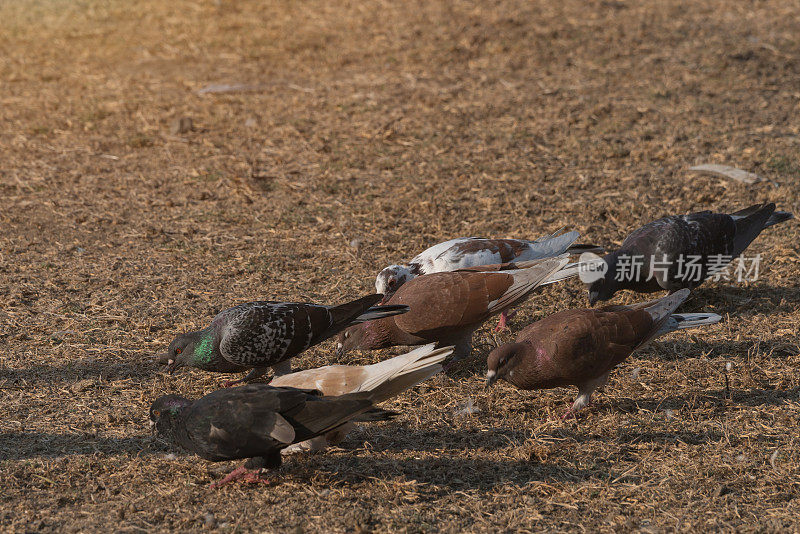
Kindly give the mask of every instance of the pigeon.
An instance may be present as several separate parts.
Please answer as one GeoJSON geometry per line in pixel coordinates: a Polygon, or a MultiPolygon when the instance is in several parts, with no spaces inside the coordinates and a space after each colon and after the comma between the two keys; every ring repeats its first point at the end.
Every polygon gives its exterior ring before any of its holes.
{"type": "Polygon", "coordinates": [[[486,320],[513,305],[519,304],[549,277],[564,267],[568,261],[568,253],[555,258],[521,263],[526,268],[517,268],[512,264],[505,266],[488,266],[485,271],[478,268],[436,273],[411,279],[399,288],[390,299],[387,305],[407,305],[410,309],[408,313],[402,316],[384,318],[366,322],[350,327],[338,335],[340,354],[355,349],[377,349],[399,345],[419,345],[434,342],[455,346],[452,360],[447,367],[470,354],[472,333],[486,320]]]}
{"type": "Polygon", "coordinates": [[[573,243],[579,236],[578,232],[573,231],[558,235],[545,236],[534,241],[510,239],[490,239],[475,237],[456,238],[434,245],[416,256],[408,263],[391,265],[383,269],[378,275],[375,282],[376,291],[385,295],[385,301],[406,282],[419,276],[439,272],[453,271],[472,267],[542,259],[558,256],[566,252],[573,254],[602,251],[602,247],[573,243]]]}
{"type": "Polygon", "coordinates": [[[644,293],[666,290],[673,292],[682,288],[695,289],[708,277],[721,271],[733,258],[738,257],[761,232],[765,228],[793,218],[791,213],[775,210],[775,203],[763,203],[729,214],[706,211],[677,216],[669,216],[647,224],[631,233],[624,241],[619,250],[606,255],[603,259],[607,267],[603,277],[591,283],[588,288],[590,305],[610,299],[618,289],[627,289],[644,293]]]}
{"type": "MultiPolygon", "coordinates": [[[[475,237],[456,238],[432,246],[416,256],[409,263],[391,265],[383,269],[376,278],[375,285],[377,292],[385,294],[384,303],[406,282],[419,276],[439,272],[446,272],[472,267],[542,259],[558,256],[566,252],[572,254],[587,252],[603,252],[602,247],[573,243],[580,235],[575,230],[561,235],[552,234],[533,241],[512,239],[490,239],[475,237]]],[[[501,330],[505,328],[507,320],[511,315],[504,311],[501,315],[496,330],[501,330]]]]}
{"type": "MultiPolygon", "coordinates": [[[[368,391],[325,398],[312,391],[290,388],[280,388],[258,383],[233,388],[217,390],[195,401],[176,395],[164,395],[155,400],[150,409],[150,422],[158,435],[207,460],[214,462],[248,458],[247,462],[210,486],[216,488],[233,481],[267,482],[259,477],[261,470],[267,468],[275,469],[282,464],[281,450],[291,445],[322,435],[335,429],[371,409],[378,394],[368,391]]],[[[385,418],[390,418],[393,412],[384,412],[385,418]]]]}
{"type": "Polygon", "coordinates": [[[579,395],[563,418],[571,416],[588,404],[594,391],[605,384],[612,369],[624,360],[633,352],[655,338],[672,331],[714,324],[722,319],[719,315],[712,313],[695,313],[675,314],[675,310],[690,294],[690,289],[682,289],[660,299],[628,306],[619,305],[593,309],[575,309],[559,312],[531,324],[521,331],[514,342],[500,345],[487,356],[486,387],[493,385],[499,377],[523,390],[546,389],[576,384],[579,389],[579,395]]]}
{"type": "Polygon", "coordinates": [[[339,306],[263,301],[245,303],[220,312],[205,329],[179,335],[172,341],[166,353],[158,358],[159,363],[165,364],[170,373],[179,367],[191,367],[214,372],[237,372],[253,369],[242,379],[226,383],[226,387],[262,377],[269,367],[273,367],[278,375],[291,370],[288,360],[314,345],[338,333],[346,327],[363,322],[403,313],[408,310],[408,306],[373,306],[383,298],[380,294],[367,296],[339,306]]]}
{"type": "MultiPolygon", "coordinates": [[[[358,392],[369,391],[374,392],[373,402],[377,404],[393,397],[401,390],[408,388],[412,382],[419,383],[442,370],[441,362],[454,351],[452,346],[436,349],[434,344],[428,344],[412,351],[371,365],[359,366],[335,365],[302,371],[276,377],[269,384],[273,386],[315,390],[326,396],[335,396],[358,392]]],[[[355,426],[349,422],[334,430],[305,442],[295,444],[283,450],[283,454],[305,451],[315,452],[340,442],[355,426]]]]}

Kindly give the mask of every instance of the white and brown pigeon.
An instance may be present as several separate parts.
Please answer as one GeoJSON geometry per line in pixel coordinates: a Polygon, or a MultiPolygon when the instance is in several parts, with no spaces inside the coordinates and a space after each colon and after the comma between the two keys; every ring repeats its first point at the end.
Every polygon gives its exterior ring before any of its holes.
{"type": "MultiPolygon", "coordinates": [[[[573,243],[580,237],[576,230],[559,235],[557,233],[534,240],[510,239],[490,239],[475,237],[468,237],[452,239],[430,247],[416,256],[408,263],[391,265],[383,269],[377,276],[375,283],[376,291],[385,295],[385,303],[403,284],[416,277],[429,274],[482,266],[543,259],[559,256],[564,253],[575,254],[586,252],[602,252],[602,247],[573,243]]],[[[505,311],[500,316],[497,331],[504,328],[508,317],[505,311]]],[[[551,283],[561,280],[557,278],[544,283],[551,283]]]]}
{"type": "Polygon", "coordinates": [[[339,348],[343,352],[355,349],[377,349],[400,345],[420,345],[433,342],[455,346],[453,362],[470,355],[473,332],[492,316],[522,302],[538,287],[568,263],[568,253],[558,257],[522,263],[515,269],[513,264],[508,266],[492,266],[436,273],[414,278],[402,285],[389,300],[387,305],[404,305],[410,308],[409,312],[401,316],[388,317],[359,324],[344,330],[339,336],[339,348]]]}
{"type": "Polygon", "coordinates": [[[374,306],[382,299],[382,295],[370,295],[336,307],[315,304],[266,301],[245,303],[223,311],[216,315],[209,326],[199,331],[182,334],[176,337],[169,346],[167,352],[158,358],[159,363],[165,364],[170,373],[179,367],[193,367],[208,371],[229,373],[251,370],[243,379],[227,383],[226,386],[255,379],[265,374],[270,366],[280,375],[291,370],[288,360],[316,344],[335,335],[349,326],[363,322],[404,313],[408,310],[408,306],[374,306]]]}
{"type": "MultiPolygon", "coordinates": [[[[301,371],[276,377],[269,384],[273,386],[315,390],[327,397],[368,391],[373,393],[372,402],[377,404],[388,400],[404,390],[427,379],[442,370],[442,361],[453,352],[453,346],[436,349],[434,344],[428,344],[412,351],[371,365],[358,366],[334,365],[301,371]]],[[[353,422],[349,422],[325,434],[304,442],[292,445],[283,450],[284,454],[307,451],[314,452],[341,442],[354,426],[353,422]]]]}
{"type": "Polygon", "coordinates": [[[649,223],[631,233],[624,241],[619,250],[605,255],[603,259],[607,266],[604,276],[590,284],[588,289],[590,305],[610,299],[618,290],[625,289],[646,293],[664,290],[672,292],[682,288],[693,289],[700,285],[711,275],[719,271],[744,252],[747,247],[765,228],[793,218],[791,213],[776,210],[775,203],[763,203],[729,214],[706,211],[677,216],[669,216],[649,223]]]}
{"type": "Polygon", "coordinates": [[[675,309],[690,295],[690,290],[682,289],[661,299],[629,306],[608,306],[597,309],[575,309],[559,312],[531,324],[519,333],[514,343],[504,344],[494,349],[487,357],[487,387],[502,379],[524,390],[546,389],[574,385],[579,388],[579,395],[563,418],[569,417],[589,403],[593,392],[605,384],[611,371],[632,353],[657,337],[672,331],[714,324],[722,319],[719,315],[711,313],[697,313],[675,314],[675,309]]]}

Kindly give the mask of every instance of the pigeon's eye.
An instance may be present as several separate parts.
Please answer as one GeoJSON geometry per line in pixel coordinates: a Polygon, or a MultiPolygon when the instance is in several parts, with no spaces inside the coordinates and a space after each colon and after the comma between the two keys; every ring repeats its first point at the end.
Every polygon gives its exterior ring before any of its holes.
{"type": "Polygon", "coordinates": [[[175,351],[176,355],[182,353],[182,349],[180,348],[176,348],[175,351]]]}
{"type": "Polygon", "coordinates": [[[155,417],[160,417],[160,410],[153,410],[153,412],[152,412],[155,417]]]}

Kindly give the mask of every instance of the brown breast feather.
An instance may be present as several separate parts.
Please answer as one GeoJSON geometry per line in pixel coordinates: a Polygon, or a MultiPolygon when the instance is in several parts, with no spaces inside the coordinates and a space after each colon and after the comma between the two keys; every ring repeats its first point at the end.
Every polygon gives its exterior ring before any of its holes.
{"type": "Polygon", "coordinates": [[[531,343],[516,373],[515,384],[523,388],[530,389],[582,383],[603,375],[630,355],[648,335],[654,325],[649,314],[642,310],[626,310],[611,312],[592,309],[578,309],[557,313],[530,325],[520,332],[516,341],[531,343]]]}
{"type": "Polygon", "coordinates": [[[499,273],[485,273],[470,271],[434,273],[413,279],[402,286],[388,302],[395,304],[407,304],[411,309],[408,313],[392,317],[399,328],[405,332],[423,337],[431,336],[443,332],[450,332],[467,327],[474,327],[492,316],[488,311],[489,303],[501,297],[513,283],[513,276],[499,273]]]}

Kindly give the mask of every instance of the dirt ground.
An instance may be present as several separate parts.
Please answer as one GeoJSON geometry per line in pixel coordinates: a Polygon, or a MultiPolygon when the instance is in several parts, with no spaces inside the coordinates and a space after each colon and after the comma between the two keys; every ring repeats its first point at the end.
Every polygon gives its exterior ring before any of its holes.
{"type": "MultiPolygon", "coordinates": [[[[483,386],[486,353],[532,320],[569,307],[587,306],[585,291],[577,280],[546,288],[524,306],[507,331],[493,339],[488,325],[478,333],[474,359],[388,403],[403,414],[393,422],[363,427],[335,450],[287,459],[270,487],[234,486],[211,492],[206,486],[236,463],[211,464],[151,439],[146,408],[165,391],[197,396],[215,389],[223,377],[187,370],[168,377],[151,360],[177,333],[205,326],[218,309],[263,298],[337,303],[370,293],[377,270],[447,238],[470,235],[536,237],[563,227],[580,230],[583,241],[614,247],[632,228],[663,215],[705,209],[731,210],[768,200],[800,213],[800,1],[545,1],[359,2],[222,0],[0,0],[0,523],[3,531],[233,531],[302,532],[391,531],[796,531],[800,505],[800,429],[798,223],[767,229],[748,251],[763,254],[761,278],[750,284],[711,283],[695,293],[686,309],[716,311],[725,321],[702,331],[672,334],[623,363],[591,407],[576,422],[559,420],[575,389],[530,393],[502,384],[487,393],[483,386]],[[698,163],[723,163],[757,173],[766,180],[753,186],[686,172],[698,163]],[[480,411],[463,410],[470,399],[480,411]]],[[[308,368],[333,362],[332,341],[304,354],[296,364],[308,368]]],[[[348,362],[374,362],[398,351],[349,354],[348,362]]],[[[642,297],[622,292],[614,302],[634,302],[642,297]]]]}

